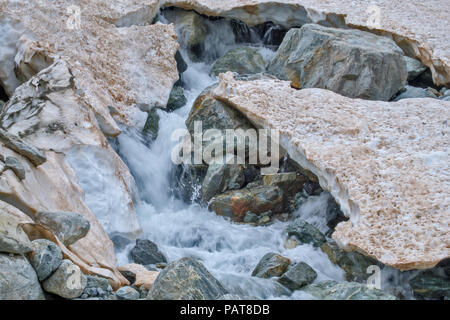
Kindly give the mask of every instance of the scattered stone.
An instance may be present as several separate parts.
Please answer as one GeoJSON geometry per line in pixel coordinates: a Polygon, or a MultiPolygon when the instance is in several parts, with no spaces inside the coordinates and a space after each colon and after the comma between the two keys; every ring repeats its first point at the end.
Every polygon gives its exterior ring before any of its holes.
{"type": "Polygon", "coordinates": [[[312,283],[317,277],[317,273],[307,264],[303,262],[300,262],[289,268],[288,271],[283,274],[278,280],[279,284],[280,283],[289,289],[293,291],[298,290],[304,286],[312,283]]]}
{"type": "Polygon", "coordinates": [[[42,281],[46,279],[59,267],[62,262],[63,257],[62,253],[60,249],[57,245],[50,241],[45,239],[32,240],[32,244],[33,252],[29,255],[29,259],[31,263],[37,274],[39,281],[42,281]]]}
{"type": "Polygon", "coordinates": [[[311,244],[315,247],[319,247],[326,242],[325,236],[321,233],[319,229],[305,221],[300,218],[298,218],[287,227],[286,231],[289,237],[294,237],[302,244],[311,244]]]}
{"type": "Polygon", "coordinates": [[[140,297],[140,293],[136,290],[133,288],[129,286],[126,286],[121,288],[116,292],[116,296],[117,296],[119,300],[138,300],[140,297]]]}
{"type": "Polygon", "coordinates": [[[146,286],[142,286],[138,288],[137,289],[140,295],[140,299],[146,299],[146,298],[148,295],[148,290],[144,287],[146,286]]]}
{"type": "Polygon", "coordinates": [[[262,258],[252,273],[252,276],[262,278],[266,278],[279,277],[285,273],[290,263],[290,259],[287,258],[275,253],[268,253],[262,258]]]}
{"type": "Polygon", "coordinates": [[[118,267],[118,269],[121,273],[128,272],[132,273],[135,277],[134,286],[138,288],[144,287],[147,290],[149,290],[155,281],[158,275],[159,275],[159,271],[152,271],[142,265],[136,264],[129,264],[118,267]]]}
{"type": "Polygon", "coordinates": [[[298,88],[320,88],[327,89],[351,98],[388,101],[405,85],[408,76],[403,52],[391,39],[355,29],[346,29],[330,28],[315,24],[304,24],[301,29],[291,29],[286,35],[276,55],[268,66],[268,71],[283,80],[290,80],[293,87],[298,88]]]}
{"type": "Polygon", "coordinates": [[[339,206],[335,200],[330,196],[328,200],[326,212],[326,219],[327,225],[330,230],[334,230],[335,228],[340,222],[347,221],[348,219],[341,211],[339,206]]]}
{"type": "Polygon", "coordinates": [[[24,254],[32,251],[32,245],[28,237],[19,224],[6,215],[0,212],[0,252],[18,254],[24,254]]]}
{"type": "Polygon", "coordinates": [[[263,58],[256,48],[248,47],[239,47],[241,48],[230,49],[224,56],[217,60],[209,74],[217,76],[221,73],[224,73],[228,71],[234,72],[240,75],[247,75],[260,73],[265,71],[265,62],[263,58]]]}
{"type": "Polygon", "coordinates": [[[0,300],[44,300],[45,297],[40,285],[35,271],[29,262],[24,256],[19,255],[1,254],[0,252],[0,300]]]}
{"type": "Polygon", "coordinates": [[[159,269],[163,269],[167,267],[167,263],[158,263],[154,265],[156,266],[155,267],[159,269]]]}
{"type": "Polygon", "coordinates": [[[214,300],[228,293],[227,291],[217,279],[213,277],[203,265],[197,261],[190,258],[184,258],[168,265],[159,275],[148,294],[147,299],[152,300],[214,300]]]}
{"type": "Polygon", "coordinates": [[[271,212],[273,214],[283,213],[283,193],[281,189],[275,186],[261,186],[263,187],[248,188],[224,193],[213,198],[210,203],[209,208],[214,211],[219,215],[232,218],[236,222],[243,222],[244,219],[247,212],[251,212],[259,216],[263,213],[271,212]]]}
{"type": "Polygon", "coordinates": [[[394,101],[398,101],[403,99],[418,98],[432,98],[437,99],[437,96],[431,91],[427,89],[416,87],[411,86],[407,85],[393,100],[394,101]]]}
{"type": "Polygon", "coordinates": [[[450,299],[450,278],[447,276],[442,276],[435,274],[431,271],[426,271],[422,272],[409,281],[415,295],[420,298],[435,299],[446,300],[450,299]]]}
{"type": "Polygon", "coordinates": [[[397,298],[381,290],[368,288],[366,285],[354,282],[340,283],[333,281],[326,281],[316,284],[310,284],[301,290],[319,299],[326,300],[397,300],[397,298]]]}
{"type": "Polygon", "coordinates": [[[244,165],[234,164],[212,164],[208,166],[208,170],[202,185],[202,197],[205,202],[207,202],[217,195],[223,193],[228,190],[232,190],[241,189],[245,182],[244,165]]]}
{"type": "Polygon", "coordinates": [[[132,249],[130,254],[132,259],[135,263],[143,265],[147,265],[154,264],[162,262],[167,262],[166,258],[159,250],[156,244],[149,240],[145,240],[138,239],[136,242],[136,246],[132,249]]]}
{"type": "Polygon", "coordinates": [[[187,101],[187,98],[185,97],[183,88],[179,86],[174,86],[170,94],[168,102],[166,109],[169,112],[171,112],[181,108],[186,105],[187,101]]]}
{"type": "Polygon", "coordinates": [[[112,288],[110,284],[108,279],[102,277],[90,275],[86,276],[87,281],[86,286],[86,290],[90,288],[95,288],[99,294],[99,296],[102,291],[105,295],[106,292],[111,292],[112,288]]]}
{"type": "Polygon", "coordinates": [[[380,265],[377,261],[360,253],[356,252],[346,252],[338,247],[338,246],[335,242],[330,240],[329,242],[322,244],[321,249],[327,255],[331,262],[337,265],[342,268],[346,272],[346,281],[355,281],[359,282],[367,280],[370,275],[366,270],[372,265],[380,265]]]}
{"type": "Polygon", "coordinates": [[[258,215],[257,215],[251,212],[247,212],[243,220],[244,223],[251,224],[257,226],[266,225],[270,223],[272,218],[272,212],[269,211],[258,215]]]}
{"type": "Polygon", "coordinates": [[[40,224],[46,227],[55,233],[56,236],[63,242],[66,247],[71,245],[80,239],[86,236],[90,229],[90,224],[88,220],[82,215],[77,213],[65,212],[40,212],[36,214],[35,219],[36,223],[40,224]]]}
{"type": "Polygon", "coordinates": [[[151,140],[155,140],[158,136],[159,128],[159,123],[160,117],[158,113],[156,108],[153,108],[148,114],[148,115],[143,131],[148,134],[151,139],[151,140]]]}
{"type": "Polygon", "coordinates": [[[11,169],[19,179],[20,180],[24,180],[25,178],[25,170],[23,166],[16,157],[6,157],[5,162],[5,169],[11,169]]]}
{"type": "Polygon", "coordinates": [[[36,166],[38,166],[42,164],[46,161],[46,157],[43,153],[33,146],[24,141],[20,138],[0,128],[0,141],[7,147],[25,157],[29,160],[36,166]]]}
{"type": "Polygon", "coordinates": [[[61,264],[57,270],[47,279],[42,283],[44,290],[48,292],[52,293],[64,298],[69,299],[77,298],[81,296],[87,284],[87,280],[85,275],[81,271],[79,267],[74,264],[69,260],[63,260],[61,264]]]}

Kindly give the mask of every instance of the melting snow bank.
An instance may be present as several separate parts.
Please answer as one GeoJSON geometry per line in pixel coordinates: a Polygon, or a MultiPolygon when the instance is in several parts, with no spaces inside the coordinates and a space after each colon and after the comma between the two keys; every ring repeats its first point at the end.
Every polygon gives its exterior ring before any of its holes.
{"type": "Polygon", "coordinates": [[[450,157],[450,127],[446,120],[449,115],[449,103],[428,99],[409,99],[394,103],[374,102],[343,97],[326,90],[316,89],[294,90],[288,82],[268,79],[251,81],[235,81],[231,72],[220,76],[219,86],[214,92],[215,98],[227,103],[246,115],[251,122],[258,127],[280,129],[281,146],[287,150],[291,158],[318,177],[322,188],[330,192],[350,221],[339,224],[333,237],[340,245],[348,250],[357,250],[385,264],[402,270],[431,268],[444,259],[450,257],[450,195],[449,162],[442,160],[450,157]]]}

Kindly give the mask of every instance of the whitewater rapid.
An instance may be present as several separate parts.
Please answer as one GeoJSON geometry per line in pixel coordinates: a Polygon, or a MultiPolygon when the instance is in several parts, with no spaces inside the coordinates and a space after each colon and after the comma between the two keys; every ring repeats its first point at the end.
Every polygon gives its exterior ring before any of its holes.
{"type": "MultiPolygon", "coordinates": [[[[204,63],[192,63],[182,48],[181,52],[188,64],[188,69],[183,74],[184,89],[188,102],[184,107],[171,113],[158,110],[160,116],[158,138],[150,144],[137,129],[128,128],[118,138],[117,144],[118,152],[130,169],[138,185],[140,198],[136,206],[140,224],[143,230],[141,237],[155,242],[170,262],[187,256],[199,259],[214,276],[219,279],[230,292],[237,294],[265,299],[272,298],[286,298],[291,293],[274,280],[251,277],[251,273],[259,261],[266,253],[274,252],[290,258],[294,262],[305,261],[319,274],[316,281],[331,280],[344,281],[344,271],[331,263],[324,253],[310,245],[303,245],[291,250],[284,248],[284,243],[287,237],[283,232],[288,223],[278,221],[269,226],[256,227],[240,224],[235,224],[195,203],[186,203],[176,197],[175,183],[173,175],[174,165],[171,160],[171,151],[179,141],[170,141],[174,130],[186,128],[185,123],[195,98],[207,87],[213,84],[216,80],[208,75],[213,61],[237,45],[234,40],[229,26],[221,21],[222,32],[214,32],[207,37],[207,48],[214,48],[204,63]]],[[[294,215],[303,217],[324,231],[325,212],[328,195],[324,193],[317,197],[311,197],[294,215]]],[[[118,254],[119,264],[130,263],[128,253],[135,244],[131,244],[118,254]]],[[[298,291],[289,298],[299,299],[312,297],[298,291]]],[[[260,47],[260,52],[268,59],[273,53],[270,49],[260,47]]]]}

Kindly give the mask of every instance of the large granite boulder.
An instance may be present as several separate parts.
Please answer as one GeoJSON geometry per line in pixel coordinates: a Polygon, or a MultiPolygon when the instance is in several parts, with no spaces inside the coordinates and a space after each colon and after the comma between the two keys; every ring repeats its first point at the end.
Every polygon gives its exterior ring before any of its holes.
{"type": "Polygon", "coordinates": [[[286,35],[276,55],[268,66],[268,71],[283,80],[290,80],[293,87],[298,88],[321,88],[330,90],[348,97],[375,100],[388,100],[396,94],[406,83],[408,74],[402,50],[390,39],[359,30],[330,28],[314,24],[306,24],[300,29],[291,29],[286,35]]]}
{"type": "Polygon", "coordinates": [[[28,237],[20,225],[16,222],[9,216],[0,212],[0,252],[6,253],[23,254],[32,251],[31,243],[28,237]]]}
{"type": "Polygon", "coordinates": [[[321,250],[326,254],[332,263],[336,264],[340,267],[345,271],[345,276],[347,281],[356,281],[358,282],[366,280],[370,275],[367,271],[370,266],[379,264],[377,261],[358,252],[347,252],[338,247],[334,241],[329,241],[321,245],[321,250]]]}
{"type": "Polygon", "coordinates": [[[279,277],[285,273],[290,264],[291,260],[287,258],[275,253],[267,253],[259,262],[253,271],[251,276],[262,278],[266,278],[279,277]]]}
{"type": "Polygon", "coordinates": [[[415,295],[420,298],[435,299],[450,299],[450,280],[449,276],[441,275],[437,274],[431,270],[429,271],[425,271],[420,273],[409,281],[411,287],[415,295]]]}
{"type": "Polygon", "coordinates": [[[288,269],[288,271],[283,274],[278,280],[279,284],[280,283],[289,289],[293,291],[298,290],[307,285],[312,283],[317,277],[317,273],[307,264],[303,262],[299,262],[293,266],[288,269]]]}
{"type": "Polygon", "coordinates": [[[260,73],[265,71],[265,62],[263,58],[256,48],[248,47],[239,47],[241,48],[236,48],[229,51],[222,57],[216,61],[211,70],[210,74],[217,76],[221,73],[226,73],[224,72],[230,71],[234,72],[240,75],[247,75],[260,73]]]}
{"type": "Polygon", "coordinates": [[[29,256],[30,261],[36,272],[40,282],[46,279],[59,267],[62,262],[63,256],[61,251],[57,245],[50,241],[45,239],[40,239],[32,241],[32,245],[33,251],[29,256]]]}
{"type": "Polygon", "coordinates": [[[12,255],[0,253],[0,300],[45,300],[44,294],[39,283],[38,278],[34,269],[25,257],[20,255],[12,255]]]}
{"type": "Polygon", "coordinates": [[[316,284],[311,284],[303,288],[302,290],[316,298],[324,300],[397,300],[396,297],[377,289],[372,289],[363,284],[352,282],[340,283],[333,281],[326,281],[316,284]]]}
{"type": "Polygon", "coordinates": [[[72,299],[77,298],[81,296],[87,284],[87,278],[82,272],[79,267],[74,264],[69,260],[63,260],[61,264],[55,272],[48,278],[42,283],[44,290],[50,293],[52,293],[64,298],[68,299],[72,299]]]}
{"type": "Polygon", "coordinates": [[[148,300],[214,300],[228,293],[227,291],[217,279],[213,277],[203,265],[197,261],[190,258],[184,258],[168,265],[159,275],[150,290],[147,297],[148,300]]]}
{"type": "Polygon", "coordinates": [[[326,238],[320,231],[320,230],[311,224],[300,218],[298,218],[291,223],[290,223],[286,229],[288,236],[296,239],[301,244],[311,244],[315,247],[319,247],[326,242],[326,238]]]}
{"type": "Polygon", "coordinates": [[[86,236],[90,229],[90,224],[88,220],[83,216],[81,214],[68,212],[40,212],[36,214],[35,221],[53,231],[58,238],[67,246],[73,244],[80,239],[86,236]]]}
{"type": "Polygon", "coordinates": [[[272,214],[278,214],[283,212],[283,193],[281,189],[275,186],[261,186],[253,188],[247,188],[239,190],[229,191],[213,198],[209,204],[209,208],[217,214],[223,216],[229,217],[236,222],[243,222],[246,213],[250,212],[257,215],[269,212],[272,214]]]}

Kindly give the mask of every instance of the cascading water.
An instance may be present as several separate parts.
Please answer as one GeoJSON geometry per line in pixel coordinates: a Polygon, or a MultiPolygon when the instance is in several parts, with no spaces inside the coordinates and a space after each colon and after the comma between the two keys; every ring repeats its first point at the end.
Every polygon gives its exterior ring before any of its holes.
{"type": "MultiPolygon", "coordinates": [[[[135,129],[128,128],[118,137],[117,146],[119,153],[129,167],[138,184],[140,199],[136,207],[143,233],[141,237],[155,242],[170,262],[187,256],[199,259],[214,276],[220,280],[231,293],[265,299],[269,298],[312,299],[308,294],[298,291],[293,294],[273,280],[251,277],[251,273],[261,258],[269,252],[279,253],[294,262],[305,261],[319,274],[315,282],[326,280],[344,281],[344,272],[330,261],[322,251],[310,245],[301,245],[293,249],[287,249],[283,246],[287,236],[283,232],[288,223],[277,221],[271,225],[257,227],[241,224],[235,224],[195,203],[186,203],[175,196],[173,176],[174,165],[171,160],[172,148],[179,142],[171,140],[172,131],[185,127],[185,121],[196,98],[204,89],[216,81],[208,75],[213,61],[237,45],[230,24],[225,20],[209,21],[220,26],[212,26],[205,42],[205,62],[195,63],[189,60],[188,55],[183,48],[180,49],[188,64],[188,69],[183,75],[183,84],[188,103],[182,108],[171,113],[159,110],[159,130],[157,139],[149,144],[143,135],[135,129]]],[[[311,196],[293,215],[300,216],[323,231],[327,230],[324,224],[326,206],[329,196],[325,191],[319,196],[311,196]]],[[[128,253],[134,244],[131,244],[118,254],[120,264],[128,264],[128,253]]],[[[264,57],[268,58],[275,53],[261,45],[259,48],[264,57]]]]}

